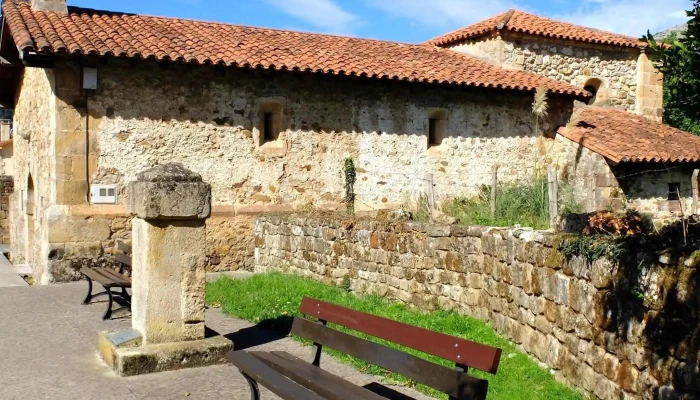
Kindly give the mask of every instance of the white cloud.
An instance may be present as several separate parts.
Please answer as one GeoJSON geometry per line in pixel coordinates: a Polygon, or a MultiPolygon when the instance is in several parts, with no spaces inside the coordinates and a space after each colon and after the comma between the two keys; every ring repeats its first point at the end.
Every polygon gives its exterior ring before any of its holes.
{"type": "Polygon", "coordinates": [[[515,7],[515,2],[510,0],[366,0],[369,5],[383,10],[390,14],[412,20],[422,25],[433,28],[454,29],[485,19],[506,11],[511,8],[515,7]]]}
{"type": "Polygon", "coordinates": [[[361,22],[358,17],[347,11],[337,4],[332,0],[264,0],[268,3],[276,7],[281,11],[304,22],[319,28],[324,32],[340,34],[350,35],[354,32],[354,28],[361,22]]]}
{"type": "Polygon", "coordinates": [[[584,2],[580,7],[571,12],[554,15],[552,17],[581,25],[632,36],[639,37],[649,31],[655,33],[675,25],[683,23],[687,20],[685,10],[692,8],[692,3],[687,0],[590,0],[584,2]]]}

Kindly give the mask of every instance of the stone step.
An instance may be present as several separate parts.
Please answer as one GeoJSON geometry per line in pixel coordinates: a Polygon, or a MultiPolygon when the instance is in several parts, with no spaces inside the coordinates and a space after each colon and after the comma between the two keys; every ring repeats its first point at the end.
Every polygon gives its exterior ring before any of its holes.
{"type": "MultiPolygon", "coordinates": [[[[28,286],[27,282],[18,274],[15,267],[4,255],[0,253],[0,287],[9,287],[28,286]]],[[[31,267],[30,270],[31,273],[31,267]]]]}

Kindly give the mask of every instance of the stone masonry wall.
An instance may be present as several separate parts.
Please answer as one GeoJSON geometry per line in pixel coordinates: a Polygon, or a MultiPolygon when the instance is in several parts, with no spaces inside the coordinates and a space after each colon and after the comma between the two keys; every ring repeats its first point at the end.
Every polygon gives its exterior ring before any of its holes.
{"type": "MultiPolygon", "coordinates": [[[[491,36],[461,43],[451,49],[469,54],[505,68],[527,71],[583,87],[590,78],[598,78],[603,84],[598,93],[598,100],[613,106],[623,107],[631,112],[638,112],[637,92],[639,81],[637,65],[640,54],[638,50],[609,46],[597,46],[540,37],[507,34],[503,36],[491,36]]],[[[652,103],[648,98],[647,103],[652,103]]]]}
{"type": "MultiPolygon", "coordinates": [[[[555,127],[566,122],[572,108],[572,98],[550,96],[550,117],[535,133],[535,120],[530,111],[533,94],[371,80],[300,73],[176,65],[162,66],[153,62],[131,63],[118,60],[98,66],[98,89],[87,95],[80,90],[80,70],[75,62],[57,62],[52,71],[28,68],[22,85],[33,87],[22,91],[16,110],[15,123],[20,139],[16,141],[17,160],[30,160],[37,198],[36,239],[29,240],[27,219],[18,218],[13,239],[14,253],[35,267],[38,282],[57,280],[51,269],[67,270],[46,261],[55,249],[74,243],[85,246],[111,242],[106,221],[123,214],[129,194],[126,186],[139,172],[164,162],[181,162],[213,186],[213,207],[232,207],[237,215],[305,206],[332,208],[341,205],[344,194],[341,174],[343,159],[353,157],[357,168],[358,209],[398,207],[425,191],[425,174],[432,174],[437,196],[470,195],[491,181],[491,166],[497,161],[509,166],[498,171],[503,181],[530,178],[552,141],[555,127]],[[265,144],[260,141],[260,115],[270,103],[279,109],[280,138],[265,144]],[[90,184],[117,184],[118,205],[88,205],[87,192],[90,184]],[[427,146],[428,120],[437,112],[447,120],[446,136],[440,145],[427,146]],[[36,124],[42,123],[42,134],[22,138],[36,112],[27,106],[40,97],[48,100],[36,124]],[[31,80],[42,77],[42,85],[31,80]]],[[[227,242],[232,238],[224,236],[212,240],[211,260],[224,268],[249,250],[227,242]]],[[[27,187],[29,171],[21,162],[15,175],[20,193],[27,187]]]]}
{"type": "Polygon", "coordinates": [[[476,227],[380,222],[339,217],[309,217],[301,215],[266,215],[256,220],[256,271],[286,271],[337,285],[348,279],[353,292],[378,294],[427,310],[439,308],[457,311],[489,322],[499,333],[512,340],[549,367],[558,380],[581,387],[602,399],[694,399],[700,388],[700,377],[698,373],[700,282],[694,257],[677,261],[668,256],[655,259],[640,259],[642,267],[636,293],[629,297],[622,289],[632,277],[632,272],[603,260],[590,263],[578,258],[568,261],[557,249],[561,237],[551,233],[520,229],[511,230],[476,227]]]}
{"type": "Polygon", "coordinates": [[[165,69],[146,63],[135,66],[117,61],[99,69],[99,88],[89,101],[96,165],[91,171],[92,183],[115,183],[119,185],[122,204],[128,196],[125,183],[133,180],[137,172],[161,162],[181,162],[213,185],[213,204],[260,207],[281,204],[337,204],[342,202],[343,192],[341,174],[343,158],[353,156],[358,172],[356,188],[358,204],[385,207],[400,205],[424,190],[423,175],[433,173],[436,193],[454,195],[475,193],[480,184],[489,183],[491,168],[496,159],[510,169],[502,169],[503,180],[530,177],[551,139],[555,125],[566,122],[573,102],[552,97],[550,104],[551,119],[542,124],[544,133],[535,131],[535,120],[531,113],[532,94],[513,94],[448,87],[417,85],[303,74],[266,72],[235,69],[220,71],[204,67],[184,71],[179,65],[165,69]],[[284,108],[279,141],[262,145],[257,143],[260,102],[279,101],[284,108]],[[428,118],[440,106],[447,114],[447,136],[440,145],[427,148],[428,118]]]}

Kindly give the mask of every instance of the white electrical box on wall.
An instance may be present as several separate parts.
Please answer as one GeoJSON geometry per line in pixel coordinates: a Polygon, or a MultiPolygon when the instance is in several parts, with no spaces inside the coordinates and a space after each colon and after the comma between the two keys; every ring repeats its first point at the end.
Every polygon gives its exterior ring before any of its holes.
{"type": "Polygon", "coordinates": [[[112,184],[108,185],[100,184],[93,184],[90,188],[91,197],[90,202],[94,204],[117,204],[117,185],[112,184]]]}

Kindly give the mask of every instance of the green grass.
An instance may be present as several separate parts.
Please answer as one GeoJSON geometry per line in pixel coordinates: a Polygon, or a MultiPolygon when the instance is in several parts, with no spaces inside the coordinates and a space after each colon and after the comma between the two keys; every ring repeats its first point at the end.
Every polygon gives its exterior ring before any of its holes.
{"type": "Polygon", "coordinates": [[[488,186],[481,186],[478,196],[474,198],[459,197],[443,202],[443,212],[457,219],[458,223],[466,225],[511,226],[518,224],[537,229],[545,229],[549,227],[548,190],[546,177],[535,177],[531,182],[519,183],[499,184],[496,188],[496,212],[492,216],[490,209],[490,196],[492,188],[488,186]]]}
{"type": "MultiPolygon", "coordinates": [[[[442,211],[446,214],[456,218],[459,224],[468,225],[481,225],[503,227],[519,225],[536,229],[548,229],[550,224],[549,217],[549,199],[547,179],[545,175],[537,175],[528,182],[502,183],[496,186],[496,208],[494,216],[490,210],[490,196],[492,188],[486,185],[480,187],[478,195],[472,198],[462,197],[453,198],[443,202],[442,211]]],[[[566,182],[559,182],[559,211],[560,215],[583,212],[583,209],[576,200],[575,194],[571,185],[566,182]]]]}
{"type": "MultiPolygon", "coordinates": [[[[282,316],[299,316],[298,307],[303,296],[308,296],[399,321],[501,348],[503,352],[498,373],[493,375],[474,370],[473,375],[489,379],[489,399],[497,400],[554,399],[562,400],[584,399],[582,394],[556,382],[548,371],[540,367],[506,340],[500,337],[485,323],[453,312],[441,311],[423,313],[412,310],[401,304],[390,302],[378,296],[359,297],[338,287],[327,286],[312,280],[281,274],[260,274],[245,280],[221,279],[207,286],[207,304],[221,307],[226,314],[267,326],[269,329],[284,329],[278,318],[282,316]]],[[[335,351],[326,351],[342,361],[368,373],[384,377],[387,381],[402,385],[414,385],[409,380],[335,351]]],[[[412,354],[449,367],[454,365],[441,359],[411,350],[407,350],[412,354]]],[[[446,397],[427,387],[418,384],[417,389],[423,393],[442,398],[446,397]]],[[[372,338],[371,340],[405,350],[405,348],[372,338]]],[[[357,336],[368,338],[368,336],[352,332],[357,336]]]]}

